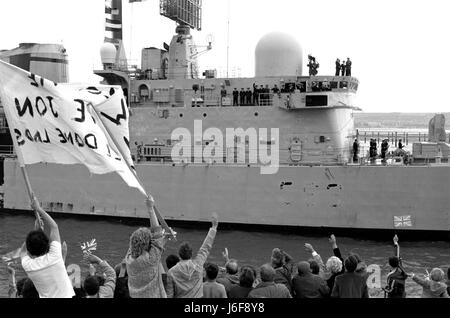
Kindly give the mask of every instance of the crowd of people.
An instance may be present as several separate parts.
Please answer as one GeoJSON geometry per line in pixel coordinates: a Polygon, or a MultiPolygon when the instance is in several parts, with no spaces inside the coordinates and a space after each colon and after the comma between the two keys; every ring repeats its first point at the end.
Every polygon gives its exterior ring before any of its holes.
{"type": "MultiPolygon", "coordinates": [[[[208,261],[218,229],[218,216],[213,214],[211,227],[199,250],[195,253],[190,243],[184,242],[179,246],[178,255],[170,255],[165,258],[166,271],[162,263],[166,243],[171,236],[161,226],[155,213],[152,200],[147,200],[150,228],[138,228],[130,237],[128,251],[121,262],[113,268],[107,261],[89,253],[85,253],[84,260],[90,264],[89,273],[79,288],[73,286],[65,266],[67,247],[61,243],[58,225],[40,206],[38,201],[34,198],[32,205],[38,216],[33,231],[28,234],[20,252],[21,264],[27,277],[16,282],[15,270],[9,265],[10,285],[9,296],[16,298],[248,298],[369,298],[367,281],[370,274],[365,263],[358,254],[352,253],[344,258],[334,235],[330,235],[329,240],[333,254],[324,261],[311,244],[306,243],[303,248],[312,255],[309,259],[298,262],[290,255],[278,247],[273,249],[269,260],[258,269],[248,265],[241,265],[237,259],[230,259],[227,248],[223,253],[224,267],[208,261]]],[[[447,283],[443,269],[435,268],[425,277],[405,272],[399,252],[398,238],[394,237],[394,243],[397,252],[388,260],[392,270],[388,275],[384,290],[387,298],[406,298],[405,283],[409,278],[423,287],[423,298],[449,298],[450,268],[447,272],[447,283]]]]}

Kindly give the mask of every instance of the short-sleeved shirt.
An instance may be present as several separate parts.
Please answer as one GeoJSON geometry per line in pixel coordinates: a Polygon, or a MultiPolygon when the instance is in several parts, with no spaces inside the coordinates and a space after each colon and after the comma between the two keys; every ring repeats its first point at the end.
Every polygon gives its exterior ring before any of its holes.
{"type": "Polygon", "coordinates": [[[21,262],[24,269],[28,276],[32,281],[41,298],[71,298],[75,295],[74,290],[66,269],[62,255],[61,243],[55,241],[51,242],[49,252],[41,257],[33,258],[27,255],[22,257],[21,262]]]}

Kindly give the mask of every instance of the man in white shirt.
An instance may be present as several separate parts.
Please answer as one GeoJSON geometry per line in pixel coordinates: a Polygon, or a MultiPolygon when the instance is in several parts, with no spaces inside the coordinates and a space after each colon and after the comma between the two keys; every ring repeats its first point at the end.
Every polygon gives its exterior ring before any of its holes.
{"type": "Polygon", "coordinates": [[[75,294],[64,263],[60,235],[58,227],[56,223],[41,207],[37,199],[34,196],[32,204],[33,208],[43,220],[44,226],[49,232],[48,236],[41,230],[36,230],[29,233],[22,248],[21,259],[22,266],[28,276],[33,282],[39,294],[40,298],[72,298],[75,294]]]}

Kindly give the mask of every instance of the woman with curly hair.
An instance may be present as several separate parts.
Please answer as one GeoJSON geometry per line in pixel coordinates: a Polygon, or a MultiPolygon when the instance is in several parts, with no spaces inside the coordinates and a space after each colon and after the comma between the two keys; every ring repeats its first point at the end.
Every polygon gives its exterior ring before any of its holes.
{"type": "Polygon", "coordinates": [[[141,228],[135,231],[131,236],[129,250],[125,259],[127,274],[128,272],[128,281],[129,293],[131,298],[167,298],[162,279],[162,274],[164,270],[161,264],[161,257],[164,250],[164,246],[166,242],[164,233],[156,217],[153,207],[154,202],[148,198],[147,204],[150,220],[151,228],[141,228]]]}

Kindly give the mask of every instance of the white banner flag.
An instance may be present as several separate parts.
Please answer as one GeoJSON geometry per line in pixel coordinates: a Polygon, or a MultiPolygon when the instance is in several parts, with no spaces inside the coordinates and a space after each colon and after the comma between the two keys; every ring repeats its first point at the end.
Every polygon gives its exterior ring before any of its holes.
{"type": "Polygon", "coordinates": [[[48,163],[65,164],[84,164],[92,174],[104,174],[116,171],[130,187],[136,188],[146,195],[133,172],[129,170],[125,161],[132,163],[129,149],[123,152],[127,158],[123,158],[107,133],[96,114],[91,108],[101,103],[98,113],[112,120],[103,120],[118,141],[122,140],[118,146],[122,148],[128,143],[129,134],[128,127],[128,110],[125,104],[121,87],[86,88],[80,87],[76,88],[70,85],[61,85],[47,80],[4,62],[0,61],[0,95],[12,136],[17,142],[19,150],[23,154],[24,164],[48,163]]]}
{"type": "Polygon", "coordinates": [[[115,149],[115,151],[123,154],[125,160],[134,168],[130,149],[129,132],[129,112],[121,86],[110,86],[102,85],[90,86],[86,84],[60,84],[77,90],[85,100],[91,103],[101,117],[101,122],[105,125],[113,140],[112,145],[116,144],[120,149],[115,149]]]}

